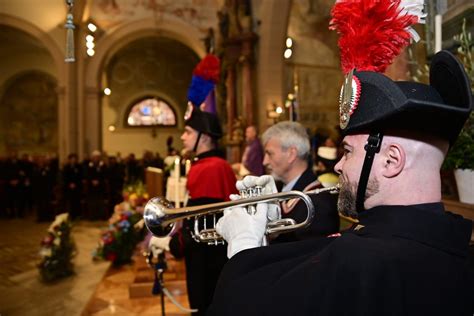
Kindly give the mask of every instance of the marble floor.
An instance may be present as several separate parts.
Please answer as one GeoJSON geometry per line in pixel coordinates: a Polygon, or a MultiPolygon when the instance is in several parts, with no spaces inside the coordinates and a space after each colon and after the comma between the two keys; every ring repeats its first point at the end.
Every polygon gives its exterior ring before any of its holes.
{"type": "MultiPolygon", "coordinates": [[[[130,298],[130,289],[137,280],[137,275],[142,275],[142,279],[149,283],[154,274],[149,267],[132,265],[124,266],[118,269],[111,267],[109,262],[92,261],[91,254],[97,245],[101,229],[107,226],[106,222],[79,221],[73,225],[72,235],[76,243],[77,254],[74,260],[75,274],[51,284],[41,282],[36,265],[39,261],[40,243],[50,223],[36,223],[33,216],[22,219],[0,219],[0,312],[1,316],[82,315],[161,315],[160,296],[150,296],[151,284],[140,284],[138,298],[130,298]]],[[[171,262],[170,272],[165,272],[165,284],[181,304],[187,306],[187,300],[182,262],[171,262]]],[[[166,315],[188,315],[177,308],[167,299],[165,303],[166,315]]]]}
{"type": "MultiPolygon", "coordinates": [[[[161,302],[161,295],[152,296],[151,291],[153,286],[154,276],[154,272],[145,262],[144,258],[138,254],[135,257],[133,265],[127,265],[117,268],[111,267],[107,272],[103,279],[97,287],[91,299],[81,315],[162,315],[161,302]]],[[[182,261],[176,261],[171,257],[167,255],[167,264],[168,268],[164,274],[164,285],[171,295],[173,300],[183,307],[189,308],[186,292],[185,275],[184,265],[182,261]]],[[[190,315],[190,313],[181,309],[165,295],[164,302],[165,315],[169,316],[186,315],[190,315]]]]}

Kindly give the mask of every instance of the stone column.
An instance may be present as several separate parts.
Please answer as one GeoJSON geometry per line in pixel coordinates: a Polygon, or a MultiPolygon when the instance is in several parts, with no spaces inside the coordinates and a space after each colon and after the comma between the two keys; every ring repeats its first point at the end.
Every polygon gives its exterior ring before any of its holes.
{"type": "Polygon", "coordinates": [[[227,158],[230,163],[234,163],[240,161],[240,141],[236,138],[235,127],[238,118],[237,115],[236,85],[236,64],[231,64],[228,68],[226,81],[227,97],[226,103],[227,115],[227,136],[226,140],[227,154],[227,158]]]}
{"type": "Polygon", "coordinates": [[[78,117],[77,96],[77,63],[67,63],[64,70],[66,75],[66,85],[58,87],[57,93],[58,99],[58,137],[59,141],[58,148],[58,155],[61,162],[67,159],[68,154],[78,152],[78,140],[77,136],[78,128],[77,115],[78,117]]]}
{"type": "Polygon", "coordinates": [[[226,101],[227,119],[227,134],[229,139],[231,139],[233,130],[232,126],[236,117],[236,91],[235,87],[236,75],[235,65],[229,65],[227,70],[226,85],[227,97],[226,101]]]}
{"type": "Polygon", "coordinates": [[[86,87],[85,92],[83,108],[83,126],[82,133],[80,133],[82,154],[90,154],[94,150],[101,150],[101,118],[101,114],[100,101],[101,93],[98,88],[94,87],[86,87]]]}
{"type": "Polygon", "coordinates": [[[255,124],[254,114],[254,95],[252,75],[253,51],[253,43],[256,37],[253,33],[244,36],[242,43],[242,50],[240,59],[242,63],[242,86],[243,104],[244,114],[245,120],[247,125],[251,125],[255,124]]]}
{"type": "Polygon", "coordinates": [[[58,110],[57,108],[58,114],[58,156],[60,161],[64,161],[65,157],[67,157],[68,151],[71,149],[67,147],[71,146],[70,145],[67,131],[69,126],[68,113],[67,109],[68,107],[68,103],[66,99],[66,88],[63,86],[58,87],[56,92],[58,100],[58,110]]]}

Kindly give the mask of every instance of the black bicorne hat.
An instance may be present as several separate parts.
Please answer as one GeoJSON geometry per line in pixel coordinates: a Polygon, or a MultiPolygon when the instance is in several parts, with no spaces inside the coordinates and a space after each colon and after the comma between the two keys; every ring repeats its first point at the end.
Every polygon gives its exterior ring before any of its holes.
{"type": "Polygon", "coordinates": [[[200,110],[198,107],[194,106],[189,101],[187,111],[185,117],[185,125],[189,126],[196,130],[200,132],[208,135],[215,139],[218,139],[222,137],[222,129],[219,120],[217,116],[211,113],[200,110]]]}
{"type": "Polygon", "coordinates": [[[430,85],[413,82],[393,81],[382,74],[376,72],[354,71],[352,86],[354,96],[351,101],[351,106],[341,106],[341,127],[343,135],[352,134],[364,131],[382,131],[392,128],[424,132],[432,134],[453,143],[457,137],[472,109],[472,95],[469,80],[463,67],[454,55],[447,51],[441,51],[433,57],[430,69],[430,85]]]}
{"type": "Polygon", "coordinates": [[[395,82],[382,74],[409,43],[411,39],[416,41],[420,38],[413,29],[413,24],[425,22],[424,1],[386,0],[382,1],[366,0],[337,0],[333,8],[330,28],[337,31],[340,36],[338,43],[341,54],[341,64],[345,78],[340,97],[340,127],[343,135],[362,133],[369,134],[365,148],[366,152],[357,189],[356,208],[359,212],[363,210],[369,176],[374,157],[380,150],[384,134],[388,133],[392,129],[430,133],[453,143],[462,128],[472,109],[472,96],[468,79],[463,67],[451,53],[444,51],[437,53],[432,60],[430,70],[430,85],[411,82],[395,82]]]}

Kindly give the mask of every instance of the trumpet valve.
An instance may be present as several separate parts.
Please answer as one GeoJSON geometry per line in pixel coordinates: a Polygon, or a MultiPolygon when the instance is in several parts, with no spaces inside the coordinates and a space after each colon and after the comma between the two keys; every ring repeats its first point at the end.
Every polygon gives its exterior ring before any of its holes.
{"type": "MultiPolygon", "coordinates": [[[[263,188],[260,186],[257,186],[253,187],[238,191],[240,192],[240,195],[242,199],[244,199],[259,196],[263,193],[262,192],[263,188]]],[[[248,214],[253,215],[256,213],[256,206],[254,205],[249,205],[247,208],[247,210],[248,214]]]]}

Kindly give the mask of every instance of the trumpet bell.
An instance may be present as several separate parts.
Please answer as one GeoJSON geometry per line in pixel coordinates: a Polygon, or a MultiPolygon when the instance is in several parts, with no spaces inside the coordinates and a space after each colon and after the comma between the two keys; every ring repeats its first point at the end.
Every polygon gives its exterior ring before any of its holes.
{"type": "Polygon", "coordinates": [[[171,202],[164,198],[160,197],[154,197],[146,204],[143,215],[145,224],[148,230],[154,235],[158,237],[164,237],[169,235],[174,232],[175,228],[175,223],[167,221],[167,214],[166,210],[174,208],[174,206],[171,202]]]}

